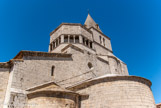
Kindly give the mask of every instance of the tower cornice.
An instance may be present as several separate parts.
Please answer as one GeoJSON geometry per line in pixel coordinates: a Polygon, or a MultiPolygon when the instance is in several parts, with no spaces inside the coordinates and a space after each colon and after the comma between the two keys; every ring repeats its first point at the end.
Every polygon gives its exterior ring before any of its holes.
{"type": "Polygon", "coordinates": [[[92,34],[92,31],[87,28],[81,24],[79,23],[61,23],[57,28],[50,33],[50,36],[57,31],[60,27],[64,25],[75,26],[79,26],[86,30],[87,31],[92,34]]]}

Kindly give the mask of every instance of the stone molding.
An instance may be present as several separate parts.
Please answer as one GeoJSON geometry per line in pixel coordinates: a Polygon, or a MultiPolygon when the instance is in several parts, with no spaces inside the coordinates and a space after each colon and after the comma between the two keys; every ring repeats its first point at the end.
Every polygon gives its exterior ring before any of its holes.
{"type": "Polygon", "coordinates": [[[73,54],[69,54],[55,53],[42,52],[34,51],[21,51],[12,59],[23,59],[24,56],[28,56],[39,57],[55,57],[59,58],[60,57],[71,58],[71,55],[73,54]]]}
{"type": "Polygon", "coordinates": [[[63,23],[61,24],[54,30],[50,33],[50,36],[54,33],[63,25],[75,26],[79,26],[86,30],[87,31],[92,34],[92,31],[91,31],[81,24],[79,23],[63,23]]]}
{"type": "Polygon", "coordinates": [[[97,78],[90,80],[89,80],[85,82],[80,83],[76,85],[65,88],[67,89],[76,91],[82,89],[83,89],[96,84],[106,82],[110,82],[122,80],[135,81],[145,84],[150,87],[151,87],[152,84],[150,80],[140,77],[136,76],[109,76],[111,77],[106,77],[98,78],[97,80],[97,78]]]}

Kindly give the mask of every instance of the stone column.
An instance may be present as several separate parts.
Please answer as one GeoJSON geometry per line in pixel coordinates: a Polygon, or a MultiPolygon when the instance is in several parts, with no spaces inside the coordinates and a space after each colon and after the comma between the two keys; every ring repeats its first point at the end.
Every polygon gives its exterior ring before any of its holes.
{"type": "Polygon", "coordinates": [[[73,35],[74,42],[75,44],[75,35],[73,35]]]}
{"type": "Polygon", "coordinates": [[[64,35],[61,35],[61,43],[64,43],[64,35]]]}
{"type": "Polygon", "coordinates": [[[94,43],[92,41],[92,49],[94,49],[94,43]]]}
{"type": "Polygon", "coordinates": [[[83,43],[82,37],[83,36],[79,35],[79,43],[83,43]]]}
{"type": "Polygon", "coordinates": [[[68,43],[70,43],[70,35],[68,35],[68,43]]]}
{"type": "Polygon", "coordinates": [[[59,44],[59,38],[57,38],[58,44],[59,46],[60,42],[59,44]]]}
{"type": "Polygon", "coordinates": [[[55,47],[57,47],[56,42],[55,40],[55,47]]]}

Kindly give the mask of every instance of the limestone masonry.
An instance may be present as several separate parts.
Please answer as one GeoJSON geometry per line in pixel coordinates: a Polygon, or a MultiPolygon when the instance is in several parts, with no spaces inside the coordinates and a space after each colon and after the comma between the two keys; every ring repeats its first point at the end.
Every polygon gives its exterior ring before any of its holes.
{"type": "Polygon", "coordinates": [[[127,65],[113,54],[110,38],[105,35],[89,14],[88,15],[84,25],[80,24],[72,23],[63,23],[56,28],[50,35],[50,42],[48,52],[28,51],[21,51],[12,59],[8,62],[0,63],[0,108],[156,108],[155,102],[153,96],[151,89],[151,82],[147,79],[135,76],[130,76],[127,69],[127,65]]]}

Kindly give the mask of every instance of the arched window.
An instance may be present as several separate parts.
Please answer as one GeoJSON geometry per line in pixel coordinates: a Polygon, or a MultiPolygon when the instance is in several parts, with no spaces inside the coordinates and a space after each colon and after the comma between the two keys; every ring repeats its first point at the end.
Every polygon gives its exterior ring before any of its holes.
{"type": "Polygon", "coordinates": [[[100,40],[100,44],[102,44],[101,36],[99,36],[100,40]]]}
{"type": "Polygon", "coordinates": [[[92,69],[93,67],[92,63],[90,61],[88,64],[89,69],[92,69]]]}
{"type": "Polygon", "coordinates": [[[51,76],[55,76],[54,75],[55,66],[52,66],[51,71],[51,76]]]}
{"type": "Polygon", "coordinates": [[[105,39],[103,37],[103,43],[105,47],[105,39]]]}

